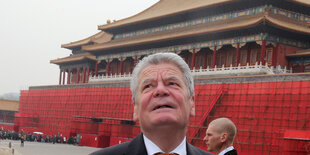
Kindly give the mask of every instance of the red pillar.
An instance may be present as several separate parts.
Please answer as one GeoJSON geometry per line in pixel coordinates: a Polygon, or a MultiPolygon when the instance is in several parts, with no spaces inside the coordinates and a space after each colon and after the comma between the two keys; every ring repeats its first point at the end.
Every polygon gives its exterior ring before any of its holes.
{"type": "Polygon", "coordinates": [[[63,73],[63,82],[62,80],[64,86],[65,83],[65,74],[66,72],[64,68],[63,73]]]}
{"type": "Polygon", "coordinates": [[[83,73],[82,79],[82,83],[85,83],[86,77],[86,69],[87,68],[83,67],[83,71],[82,75],[83,73]]]}
{"type": "Polygon", "coordinates": [[[109,74],[109,70],[110,66],[109,68],[110,64],[110,60],[109,58],[107,63],[106,70],[106,76],[110,75],[109,74]]]}
{"type": "Polygon", "coordinates": [[[195,49],[193,49],[192,57],[191,70],[195,67],[195,49]]]}
{"type": "Polygon", "coordinates": [[[59,85],[61,85],[62,73],[62,69],[60,69],[59,81],[59,85]]]}
{"type": "Polygon", "coordinates": [[[302,62],[301,67],[301,72],[305,72],[305,67],[304,62],[302,62]]]}
{"type": "Polygon", "coordinates": [[[131,68],[131,74],[136,65],[138,60],[136,59],[138,59],[136,55],[134,58],[133,66],[131,68]]]}
{"type": "Polygon", "coordinates": [[[67,83],[68,84],[70,84],[71,76],[71,69],[68,69],[67,83]]]}
{"type": "Polygon", "coordinates": [[[121,56],[120,69],[120,74],[123,74],[123,58],[121,56]]]}
{"type": "Polygon", "coordinates": [[[276,67],[277,63],[277,59],[278,51],[279,43],[276,43],[276,47],[274,49],[273,47],[272,60],[272,64],[274,68],[276,67]]]}
{"type": "Polygon", "coordinates": [[[207,62],[208,64],[207,60],[209,60],[207,58],[208,54],[206,52],[205,54],[204,58],[205,56],[204,61],[204,66],[203,67],[204,69],[207,68],[207,62]]]}
{"type": "Polygon", "coordinates": [[[266,46],[266,40],[263,40],[262,43],[261,52],[260,61],[260,63],[261,61],[263,66],[265,64],[265,60],[266,46]]]}
{"type": "Polygon", "coordinates": [[[251,48],[252,47],[248,46],[247,51],[247,62],[246,63],[250,65],[250,60],[251,48]]]}
{"type": "Polygon", "coordinates": [[[217,51],[217,46],[214,46],[213,58],[212,63],[212,68],[215,68],[216,62],[216,51],[217,53],[216,49],[217,51]]]}
{"type": "Polygon", "coordinates": [[[98,61],[96,61],[95,70],[95,76],[98,77],[98,61]]]}
{"type": "Polygon", "coordinates": [[[238,66],[240,62],[240,43],[237,43],[236,56],[236,62],[235,66],[238,66]]]}
{"type": "Polygon", "coordinates": [[[88,84],[90,72],[90,68],[91,67],[87,66],[87,77],[86,81],[88,84]]]}
{"type": "Polygon", "coordinates": [[[76,83],[79,83],[80,77],[80,68],[77,68],[77,74],[76,83]]]}

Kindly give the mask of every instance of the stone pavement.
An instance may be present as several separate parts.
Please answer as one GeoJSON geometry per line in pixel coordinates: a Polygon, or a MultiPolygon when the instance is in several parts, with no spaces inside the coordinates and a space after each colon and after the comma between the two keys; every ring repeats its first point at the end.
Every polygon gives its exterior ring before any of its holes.
{"type": "Polygon", "coordinates": [[[83,146],[78,146],[67,144],[58,144],[34,142],[30,142],[26,141],[25,140],[24,147],[21,147],[20,142],[21,141],[9,140],[0,140],[0,155],[13,155],[12,151],[13,151],[14,148],[14,155],[74,155],[87,155],[90,153],[100,149],[100,148],[87,147],[83,146]],[[9,144],[11,141],[11,148],[9,148],[9,144]]]}

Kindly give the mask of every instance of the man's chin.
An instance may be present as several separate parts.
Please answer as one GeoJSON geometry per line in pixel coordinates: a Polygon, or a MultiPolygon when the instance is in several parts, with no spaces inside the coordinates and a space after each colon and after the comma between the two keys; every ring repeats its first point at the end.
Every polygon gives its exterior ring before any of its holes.
{"type": "Polygon", "coordinates": [[[152,119],[151,124],[153,124],[153,126],[158,128],[163,127],[175,126],[179,123],[176,121],[174,120],[176,119],[162,118],[158,118],[153,120],[152,119]]]}
{"type": "Polygon", "coordinates": [[[211,152],[214,151],[212,148],[207,148],[207,150],[211,152]]]}

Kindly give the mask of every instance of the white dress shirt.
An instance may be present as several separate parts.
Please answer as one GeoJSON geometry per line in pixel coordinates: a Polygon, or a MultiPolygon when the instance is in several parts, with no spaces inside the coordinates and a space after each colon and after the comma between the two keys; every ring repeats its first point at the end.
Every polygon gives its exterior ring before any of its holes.
{"type": "Polygon", "coordinates": [[[220,152],[218,155],[223,155],[228,152],[234,149],[234,147],[232,146],[229,147],[220,152]]]}
{"type": "MultiPolygon", "coordinates": [[[[165,152],[163,151],[155,144],[149,139],[144,135],[143,136],[143,137],[145,145],[148,155],[154,155],[156,153],[161,152],[165,152]]],[[[168,153],[176,153],[180,155],[185,155],[187,154],[186,149],[186,138],[182,139],[184,140],[172,151],[168,153]]]]}

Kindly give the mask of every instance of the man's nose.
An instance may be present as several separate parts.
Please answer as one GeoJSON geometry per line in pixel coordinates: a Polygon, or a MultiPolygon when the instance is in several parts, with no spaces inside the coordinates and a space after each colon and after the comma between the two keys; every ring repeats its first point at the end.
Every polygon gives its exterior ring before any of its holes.
{"type": "Polygon", "coordinates": [[[155,97],[166,96],[168,96],[169,93],[166,86],[161,82],[160,81],[156,87],[156,91],[155,89],[156,92],[154,94],[155,97]]]}
{"type": "Polygon", "coordinates": [[[207,141],[207,137],[206,135],[203,139],[204,143],[205,142],[207,141]]]}

